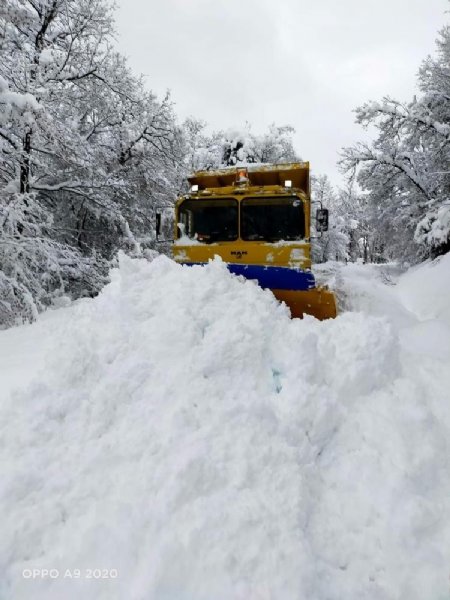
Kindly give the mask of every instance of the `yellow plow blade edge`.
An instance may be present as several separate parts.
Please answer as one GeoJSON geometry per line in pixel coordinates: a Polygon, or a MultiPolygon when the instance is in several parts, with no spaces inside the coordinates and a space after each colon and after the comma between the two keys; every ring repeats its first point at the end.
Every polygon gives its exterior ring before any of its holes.
{"type": "Polygon", "coordinates": [[[334,294],[327,289],[323,288],[315,288],[307,291],[279,290],[275,289],[271,290],[274,295],[279,301],[283,301],[289,307],[292,318],[302,318],[305,313],[313,316],[320,320],[331,318],[335,318],[337,314],[336,302],[334,294]]]}

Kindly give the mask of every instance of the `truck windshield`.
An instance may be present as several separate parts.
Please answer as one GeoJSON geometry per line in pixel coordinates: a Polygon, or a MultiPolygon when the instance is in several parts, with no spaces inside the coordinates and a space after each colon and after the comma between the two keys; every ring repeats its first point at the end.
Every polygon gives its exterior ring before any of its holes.
{"type": "Polygon", "coordinates": [[[287,198],[273,197],[247,198],[242,201],[241,208],[241,237],[245,240],[262,240],[272,242],[283,240],[298,240],[303,238],[305,233],[303,204],[298,198],[292,197],[287,198]]]}
{"type": "Polygon", "coordinates": [[[231,199],[216,199],[212,200],[187,200],[182,203],[179,209],[180,234],[203,243],[212,243],[220,241],[229,241],[236,240],[238,236],[238,201],[231,199]]]}

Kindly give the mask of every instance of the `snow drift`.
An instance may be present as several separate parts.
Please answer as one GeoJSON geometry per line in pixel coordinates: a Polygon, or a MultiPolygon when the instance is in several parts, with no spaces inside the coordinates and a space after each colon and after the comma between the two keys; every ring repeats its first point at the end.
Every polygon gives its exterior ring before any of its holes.
{"type": "MultiPolygon", "coordinates": [[[[450,558],[450,412],[449,405],[450,371],[445,335],[436,334],[437,323],[446,328],[450,302],[431,315],[403,302],[432,268],[427,266],[403,277],[397,287],[384,285],[377,270],[355,266],[342,269],[335,277],[344,292],[355,289],[354,312],[345,312],[334,321],[290,320],[287,309],[255,284],[230,275],[221,261],[188,269],[162,256],[151,262],[122,257],[110,283],[96,299],[80,301],[57,312],[48,340],[45,370],[29,384],[21,383],[1,403],[1,440],[3,467],[0,501],[2,528],[0,539],[1,598],[44,600],[239,599],[416,599],[448,597],[450,558]],[[420,344],[421,328],[440,339],[427,349],[420,344]],[[55,576],[24,577],[31,569],[53,569],[55,576]],[[104,570],[100,579],[86,576],[94,569],[104,570]],[[80,578],[65,576],[79,568],[80,578]]],[[[434,273],[427,280],[427,293],[449,281],[450,256],[433,265],[434,273]]],[[[30,338],[40,323],[28,328],[30,338]]]]}

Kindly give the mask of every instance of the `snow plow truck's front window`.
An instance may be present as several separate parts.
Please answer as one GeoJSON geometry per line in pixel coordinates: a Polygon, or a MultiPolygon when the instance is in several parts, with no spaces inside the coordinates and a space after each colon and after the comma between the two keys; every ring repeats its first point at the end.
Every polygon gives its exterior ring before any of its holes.
{"type": "Polygon", "coordinates": [[[188,237],[193,240],[197,240],[203,243],[212,243],[222,241],[232,241],[237,239],[238,235],[238,204],[236,200],[228,199],[215,199],[213,200],[187,200],[182,203],[179,209],[179,235],[188,237]]]}
{"type": "Polygon", "coordinates": [[[303,205],[299,199],[294,197],[287,198],[273,197],[271,198],[248,198],[243,200],[241,206],[241,237],[245,240],[261,240],[271,242],[275,242],[283,240],[299,240],[304,238],[305,231],[303,205]]]}

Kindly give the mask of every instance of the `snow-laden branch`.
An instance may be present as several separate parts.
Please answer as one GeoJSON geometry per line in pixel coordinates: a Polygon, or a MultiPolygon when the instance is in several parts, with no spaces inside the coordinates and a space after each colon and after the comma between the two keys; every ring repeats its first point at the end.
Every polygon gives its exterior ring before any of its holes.
{"type": "Polygon", "coordinates": [[[438,134],[446,139],[446,141],[450,141],[450,124],[441,122],[432,117],[424,110],[423,106],[415,101],[406,106],[394,100],[388,98],[383,102],[378,102],[374,101],[367,103],[356,110],[357,117],[357,121],[363,124],[367,124],[378,117],[386,117],[394,119],[398,122],[398,128],[408,125],[418,124],[434,130],[438,134]]]}
{"type": "Polygon", "coordinates": [[[354,170],[360,163],[371,163],[375,165],[386,165],[394,168],[408,178],[425,197],[429,201],[433,201],[431,194],[425,183],[424,178],[420,177],[414,169],[411,160],[411,156],[406,153],[401,153],[397,155],[375,150],[364,145],[360,145],[355,148],[346,149],[343,153],[343,157],[340,162],[341,166],[347,171],[354,170]]]}

